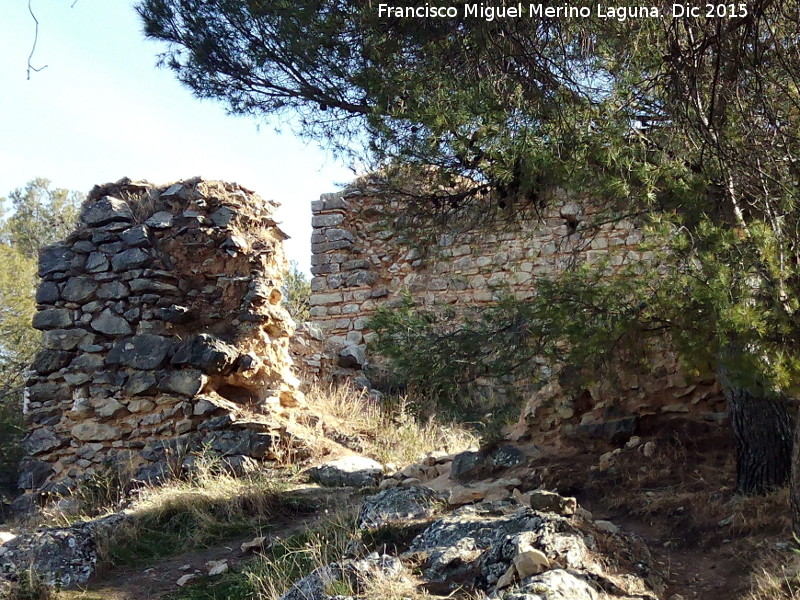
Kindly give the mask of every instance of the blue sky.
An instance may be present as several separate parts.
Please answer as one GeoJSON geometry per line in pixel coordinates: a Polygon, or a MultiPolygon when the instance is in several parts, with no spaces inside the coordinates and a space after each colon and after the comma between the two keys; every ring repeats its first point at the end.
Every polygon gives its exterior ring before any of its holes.
{"type": "Polygon", "coordinates": [[[309,261],[310,201],[353,178],[351,170],[315,146],[294,138],[288,125],[226,115],[223,104],[198,100],[166,70],[154,67],[161,46],[144,38],[131,0],[76,0],[33,0],[33,9],[40,22],[39,40],[32,63],[47,68],[26,78],[27,59],[34,37],[34,25],[25,0],[4,0],[0,20],[0,197],[37,176],[50,178],[55,186],[87,192],[94,184],[117,180],[124,176],[161,183],[197,175],[235,181],[282,205],[279,217],[291,239],[287,244],[288,255],[307,271],[309,261]]]}

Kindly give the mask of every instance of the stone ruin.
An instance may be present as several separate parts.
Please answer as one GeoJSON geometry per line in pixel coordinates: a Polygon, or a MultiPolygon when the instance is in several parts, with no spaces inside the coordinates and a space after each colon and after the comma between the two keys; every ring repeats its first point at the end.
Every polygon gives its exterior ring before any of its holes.
{"type": "MultiPolygon", "coordinates": [[[[615,221],[598,218],[600,211],[594,203],[553,189],[547,207],[528,220],[493,222],[489,227],[436,233],[426,244],[414,243],[400,225],[401,199],[368,176],[338,192],[321,195],[313,204],[311,320],[323,331],[324,344],[316,343],[316,354],[308,351],[298,359],[324,375],[341,374],[343,366],[359,370],[379,362],[379,357],[371,356],[368,344],[375,334],[369,328],[370,318],[381,304],[390,307],[402,301],[403,294],[409,294],[418,306],[434,309],[447,306],[479,306],[493,303],[502,292],[523,300],[534,294],[538,278],[556,275],[571,266],[608,260],[606,269],[618,269],[631,261],[648,260],[653,255],[639,246],[643,238],[641,225],[629,219],[615,221]]],[[[583,432],[590,437],[629,436],[636,432],[638,417],[679,416],[689,411],[714,424],[725,418],[725,403],[716,380],[700,380],[685,375],[675,354],[656,342],[648,352],[648,367],[625,365],[618,367],[618,382],[600,381],[585,390],[566,391],[554,379],[541,388],[516,381],[524,405],[514,436],[532,436],[539,442],[583,432]]],[[[494,382],[486,382],[494,393],[494,382]]],[[[543,364],[543,375],[550,366],[543,364]]]]}
{"type": "Polygon", "coordinates": [[[283,450],[303,398],[291,369],[289,342],[295,326],[281,304],[281,278],[286,266],[282,241],[287,238],[272,216],[277,205],[240,186],[197,178],[162,187],[126,179],[94,188],[82,208],[78,227],[66,240],[41,251],[34,327],[43,331],[43,347],[33,362],[23,404],[31,429],[24,442],[28,455],[21,465],[21,488],[61,493],[88,476],[110,467],[128,478],[153,481],[187,465],[189,453],[207,448],[225,457],[234,468],[244,468],[255,459],[273,459],[283,450]]]}
{"type": "MultiPolygon", "coordinates": [[[[640,248],[641,230],[629,220],[589,227],[596,212],[591,204],[554,192],[554,201],[537,222],[478,231],[442,233],[423,249],[409,241],[392,221],[400,201],[365,177],[339,192],[323,195],[313,203],[311,322],[297,329],[281,305],[280,277],[286,266],[282,243],[285,237],[272,217],[276,205],[237,185],[195,179],[160,187],[128,180],[94,188],[83,208],[80,224],[67,240],[42,251],[35,327],[44,331],[44,348],[35,358],[24,404],[31,425],[20,482],[22,489],[62,492],[80,480],[110,466],[132,479],[156,479],[191,465],[191,454],[206,448],[226,457],[232,468],[245,468],[255,459],[272,459],[286,447],[307,445],[294,423],[315,420],[305,411],[292,363],[305,381],[344,375],[365,386],[370,383],[360,372],[377,358],[368,355],[369,318],[382,303],[391,306],[409,293],[420,306],[479,306],[495,301],[499,290],[523,299],[534,293],[537,278],[556,274],[571,265],[607,259],[611,269],[645,257],[640,248]]],[[[654,346],[649,370],[620,370],[619,385],[598,384],[576,392],[563,390],[555,379],[540,388],[521,388],[525,405],[513,435],[544,442],[576,434],[604,438],[634,435],[642,417],[696,412],[713,424],[724,420],[724,402],[716,382],[687,378],[674,355],[654,346]]]]}

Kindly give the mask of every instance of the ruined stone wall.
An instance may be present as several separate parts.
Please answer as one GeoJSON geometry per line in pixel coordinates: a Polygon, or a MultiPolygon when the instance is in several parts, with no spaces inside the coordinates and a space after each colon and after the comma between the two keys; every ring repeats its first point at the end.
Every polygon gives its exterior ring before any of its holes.
{"type": "Polygon", "coordinates": [[[500,291],[522,298],[531,297],[538,277],[554,275],[569,264],[598,261],[608,256],[612,267],[645,256],[638,247],[642,234],[629,220],[607,223],[587,233],[584,226],[593,213],[593,208],[562,197],[537,220],[531,220],[519,225],[502,224],[494,231],[463,233],[440,233],[430,247],[416,248],[403,241],[400,232],[392,227],[392,215],[399,215],[396,201],[381,195],[364,180],[338,193],[323,194],[313,205],[311,319],[325,331],[328,341],[363,351],[363,343],[369,336],[367,322],[379,304],[392,301],[408,291],[420,305],[431,306],[446,304],[479,305],[494,301],[500,291]]]}
{"type": "Polygon", "coordinates": [[[21,488],[60,492],[90,474],[110,466],[135,478],[161,477],[170,469],[179,469],[188,452],[208,447],[239,465],[254,458],[271,458],[286,430],[287,408],[303,403],[287,349],[294,325],[281,305],[280,278],[286,267],[282,243],[286,236],[272,219],[276,206],[241,186],[197,178],[162,187],[126,180],[94,188],[82,209],[79,226],[65,241],[41,251],[34,327],[43,331],[43,348],[35,359],[25,395],[25,409],[31,428],[24,444],[29,454],[22,466],[21,488]]]}
{"type": "MultiPolygon", "coordinates": [[[[642,233],[633,222],[622,220],[602,224],[593,205],[556,191],[540,217],[522,220],[518,225],[500,222],[482,231],[470,233],[440,233],[428,246],[403,242],[403,229],[393,222],[401,213],[398,202],[365,179],[337,193],[324,194],[312,204],[312,281],[311,312],[313,321],[325,331],[329,353],[338,354],[338,364],[357,367],[371,360],[366,344],[373,334],[368,327],[369,319],[379,305],[396,303],[407,292],[421,305],[483,305],[496,300],[498,293],[510,293],[522,299],[533,295],[538,278],[556,275],[571,265],[608,260],[609,269],[652,256],[641,248],[642,233]]],[[[584,394],[554,393],[551,387],[541,393],[524,393],[530,404],[523,410],[518,431],[561,429],[562,424],[577,426],[633,414],[701,412],[716,419],[725,406],[714,381],[696,382],[682,373],[676,356],[658,346],[652,348],[649,367],[620,371],[621,388],[600,381],[584,394]]]]}

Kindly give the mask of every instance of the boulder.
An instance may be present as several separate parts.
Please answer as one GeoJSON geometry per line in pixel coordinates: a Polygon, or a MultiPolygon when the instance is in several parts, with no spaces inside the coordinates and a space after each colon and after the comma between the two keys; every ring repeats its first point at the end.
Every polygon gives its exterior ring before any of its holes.
{"type": "Polygon", "coordinates": [[[429,488],[418,486],[395,488],[388,489],[364,499],[357,521],[357,526],[362,529],[375,529],[394,522],[411,519],[423,519],[432,516],[441,500],[440,496],[429,488]]]}
{"type": "Polygon", "coordinates": [[[129,518],[125,513],[118,513],[92,521],[81,523],[65,528],[48,528],[28,534],[22,534],[0,546],[0,578],[16,579],[21,572],[31,569],[48,585],[67,589],[74,588],[87,582],[95,570],[97,559],[97,540],[129,518]]]}
{"type": "MultiPolygon", "coordinates": [[[[566,518],[550,513],[538,513],[530,509],[514,510],[509,504],[493,503],[462,507],[432,522],[430,526],[412,541],[409,553],[419,559],[430,591],[445,591],[458,582],[471,581],[484,590],[494,587],[503,579],[503,583],[509,583],[507,574],[519,553],[537,550],[544,554],[549,563],[597,575],[603,574],[603,566],[594,559],[586,544],[594,542],[566,518]]],[[[527,569],[529,565],[523,565],[520,558],[522,568],[527,569]]]]}
{"type": "MultiPolygon", "coordinates": [[[[527,579],[520,585],[511,590],[498,592],[490,596],[485,600],[597,600],[610,597],[605,595],[601,596],[595,588],[590,578],[580,576],[580,574],[562,569],[554,569],[527,579]]],[[[655,600],[655,596],[637,596],[637,598],[651,598],[655,600]]]]}
{"type": "Polygon", "coordinates": [[[362,560],[346,560],[339,563],[332,563],[317,569],[307,576],[295,582],[287,592],[281,596],[279,600],[345,600],[344,596],[332,596],[327,593],[336,582],[342,582],[344,586],[355,594],[362,594],[369,584],[370,580],[378,579],[387,580],[400,580],[407,579],[407,571],[400,560],[389,555],[373,553],[362,560]]]}
{"type": "Polygon", "coordinates": [[[488,455],[485,451],[469,450],[460,453],[454,456],[451,467],[450,478],[454,480],[463,481],[468,481],[475,478],[482,470],[488,455]]]}
{"type": "Polygon", "coordinates": [[[343,487],[347,486],[358,487],[366,487],[377,486],[383,474],[383,465],[367,457],[357,455],[353,455],[337,459],[307,470],[307,474],[312,481],[327,487],[343,487]]]}

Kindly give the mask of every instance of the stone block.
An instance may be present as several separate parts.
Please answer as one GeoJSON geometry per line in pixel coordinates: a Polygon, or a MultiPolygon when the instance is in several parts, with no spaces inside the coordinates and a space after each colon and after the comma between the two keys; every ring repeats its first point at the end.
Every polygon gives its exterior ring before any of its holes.
{"type": "Polygon", "coordinates": [[[60,329],[66,328],[72,325],[71,311],[67,309],[57,308],[52,308],[39,311],[33,316],[32,325],[35,329],[43,330],[60,329]]]}
{"type": "Polygon", "coordinates": [[[134,218],[130,206],[123,200],[107,196],[105,196],[93,202],[85,204],[84,208],[80,216],[82,222],[91,227],[97,227],[112,223],[128,223],[133,222],[134,218]]]}
{"type": "Polygon", "coordinates": [[[343,296],[341,292],[336,293],[322,294],[313,294],[310,296],[309,303],[311,306],[326,305],[332,304],[339,303],[343,301],[343,296]]]}
{"type": "Polygon", "coordinates": [[[332,214],[315,214],[312,218],[312,227],[333,227],[340,224],[344,221],[344,215],[340,213],[334,213],[332,214]]]}

